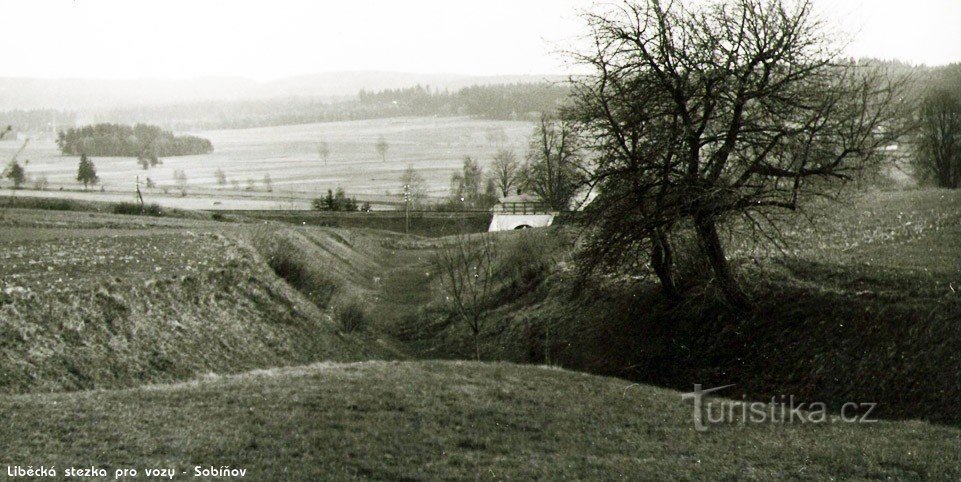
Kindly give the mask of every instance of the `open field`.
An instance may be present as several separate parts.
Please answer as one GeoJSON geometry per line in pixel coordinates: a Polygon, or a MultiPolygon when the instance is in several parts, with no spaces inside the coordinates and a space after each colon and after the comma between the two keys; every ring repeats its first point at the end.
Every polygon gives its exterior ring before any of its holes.
{"type": "MultiPolygon", "coordinates": [[[[93,158],[106,193],[93,193],[90,197],[110,197],[109,201],[131,200],[137,176],[151,178],[159,187],[145,191],[147,197],[172,207],[201,209],[304,209],[309,207],[309,200],[321,196],[328,189],[345,188],[349,194],[374,202],[389,202],[388,191],[395,195],[401,191],[398,178],[409,163],[426,178],[431,196],[444,196],[447,192],[451,173],[460,167],[464,156],[472,156],[486,166],[499,145],[487,139],[491,133],[502,136],[502,145],[512,148],[521,157],[525,152],[532,125],[525,122],[478,120],[466,118],[397,118],[191,133],[211,140],[215,150],[209,155],[164,158],[161,166],[142,171],[134,158],[93,158]],[[184,170],[188,179],[188,198],[179,201],[173,174],[175,170],[184,170]],[[385,161],[376,153],[375,144],[381,135],[390,145],[385,161]],[[329,161],[325,164],[318,155],[317,144],[325,140],[330,146],[329,161]],[[218,186],[213,173],[218,167],[226,173],[227,186],[218,186]],[[269,173],[273,184],[273,193],[268,193],[261,181],[269,173]],[[255,183],[253,191],[246,190],[249,180],[255,183]]],[[[31,141],[18,159],[31,161],[24,167],[31,178],[46,176],[52,191],[81,189],[75,181],[78,158],[61,156],[54,143],[49,141],[31,141]]],[[[0,159],[8,159],[20,148],[22,141],[0,140],[0,159]]],[[[86,199],[87,194],[70,192],[67,196],[86,199]]],[[[37,195],[26,191],[21,195],[37,195]]]]}

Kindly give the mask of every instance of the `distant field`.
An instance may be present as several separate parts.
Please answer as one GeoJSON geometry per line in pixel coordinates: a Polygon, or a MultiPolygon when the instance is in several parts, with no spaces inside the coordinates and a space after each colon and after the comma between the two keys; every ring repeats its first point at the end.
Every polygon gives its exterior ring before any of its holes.
{"type": "MultiPolygon", "coordinates": [[[[396,194],[401,190],[398,179],[407,164],[412,164],[426,178],[431,196],[441,196],[447,193],[451,173],[458,169],[464,156],[473,156],[486,166],[500,145],[512,148],[522,157],[533,125],[526,122],[493,121],[464,118],[395,118],[248,129],[189,132],[211,140],[215,149],[213,154],[163,158],[163,165],[143,171],[133,158],[102,157],[93,159],[106,191],[117,194],[132,193],[136,176],[149,177],[159,186],[146,194],[160,197],[164,185],[173,190],[175,170],[185,170],[188,180],[188,196],[219,197],[264,201],[287,198],[284,202],[297,203],[338,187],[344,187],[349,194],[384,200],[387,191],[396,194]],[[390,146],[385,162],[376,151],[375,144],[381,135],[390,146]],[[325,164],[319,156],[317,145],[326,140],[330,149],[329,161],[325,164]],[[218,186],[213,173],[218,167],[226,172],[228,186],[218,186]],[[273,181],[274,193],[267,193],[262,181],[266,173],[273,181]],[[246,190],[248,179],[256,183],[253,191],[246,190]]],[[[75,180],[78,157],[61,156],[53,141],[31,141],[18,159],[30,161],[25,167],[31,179],[46,175],[52,190],[79,188],[75,180]]],[[[0,143],[0,158],[4,163],[20,148],[22,141],[6,140],[0,143]]],[[[246,203],[246,209],[265,207],[246,203]]]]}

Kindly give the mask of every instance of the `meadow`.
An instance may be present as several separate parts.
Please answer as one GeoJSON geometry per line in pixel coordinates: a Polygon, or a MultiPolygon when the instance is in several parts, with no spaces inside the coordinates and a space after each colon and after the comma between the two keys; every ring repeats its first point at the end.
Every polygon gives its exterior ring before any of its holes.
{"type": "MultiPolygon", "coordinates": [[[[105,193],[96,192],[86,195],[68,194],[72,197],[95,198],[107,201],[130,200],[138,175],[142,181],[149,177],[158,187],[145,190],[147,196],[158,199],[162,204],[185,208],[291,209],[306,208],[310,199],[321,196],[328,189],[345,188],[348,194],[375,201],[399,200],[401,174],[409,163],[425,178],[430,196],[444,196],[447,192],[451,174],[460,167],[465,156],[472,156],[486,166],[498,148],[507,147],[523,158],[533,126],[526,122],[479,120],[467,118],[394,118],[246,129],[205,131],[184,133],[210,139],[215,151],[208,155],[166,157],[161,165],[144,171],[133,158],[93,157],[105,193]],[[176,170],[183,170],[187,177],[188,197],[202,200],[192,204],[172,199],[179,196],[173,175],[176,170]],[[382,135],[389,147],[385,158],[381,157],[374,146],[382,135]],[[328,142],[329,156],[325,163],[318,151],[320,142],[328,142]],[[228,179],[226,185],[218,185],[214,172],[220,168],[228,179]],[[263,182],[265,174],[271,177],[273,192],[268,192],[263,182]]],[[[47,191],[81,190],[75,180],[78,158],[74,156],[61,156],[52,140],[31,140],[17,159],[30,162],[24,167],[33,181],[44,176],[50,183],[47,191]]],[[[21,146],[23,141],[9,140],[0,141],[0,159],[9,159],[21,146]]],[[[39,195],[26,190],[22,195],[39,195]]]]}

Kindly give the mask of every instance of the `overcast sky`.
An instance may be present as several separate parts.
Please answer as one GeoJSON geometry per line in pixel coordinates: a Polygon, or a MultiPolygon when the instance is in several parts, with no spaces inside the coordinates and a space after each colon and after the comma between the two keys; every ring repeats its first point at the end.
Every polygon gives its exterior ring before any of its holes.
{"type": "MultiPolygon", "coordinates": [[[[204,76],[240,76],[264,80],[311,73],[351,70],[373,70],[484,75],[565,73],[562,57],[556,53],[584,30],[576,11],[592,6],[591,0],[260,0],[0,0],[5,48],[0,59],[0,77],[181,78],[204,76]]],[[[873,56],[934,65],[961,61],[961,0],[817,0],[819,7],[854,37],[848,52],[853,56],[873,56]]]]}

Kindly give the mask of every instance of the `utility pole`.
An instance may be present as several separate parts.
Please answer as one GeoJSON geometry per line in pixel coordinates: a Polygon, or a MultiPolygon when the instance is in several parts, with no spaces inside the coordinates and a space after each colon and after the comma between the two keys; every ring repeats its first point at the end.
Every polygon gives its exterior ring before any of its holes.
{"type": "Polygon", "coordinates": [[[135,185],[136,191],[139,201],[141,214],[143,214],[144,210],[144,200],[141,191],[140,186],[141,184],[139,178],[139,174],[136,178],[136,182],[135,185]]]}
{"type": "Polygon", "coordinates": [[[410,220],[411,194],[410,185],[405,183],[404,188],[405,212],[405,233],[409,234],[410,220]]]}

